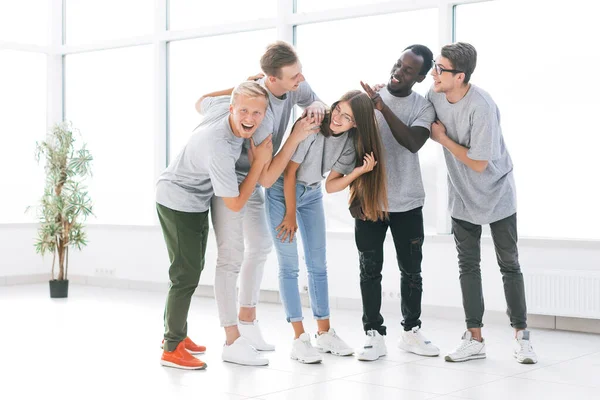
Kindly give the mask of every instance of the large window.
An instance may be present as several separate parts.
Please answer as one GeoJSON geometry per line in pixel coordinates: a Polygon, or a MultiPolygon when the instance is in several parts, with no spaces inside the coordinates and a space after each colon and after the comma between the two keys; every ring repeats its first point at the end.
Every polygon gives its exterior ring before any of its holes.
{"type": "Polygon", "coordinates": [[[80,130],[94,158],[92,167],[93,177],[89,182],[90,195],[94,203],[95,218],[89,220],[96,223],[141,225],[153,223],[154,211],[154,163],[153,68],[153,53],[151,45],[71,55],[66,57],[66,119],[71,120],[76,128],[80,130]]]}
{"type": "Polygon", "coordinates": [[[66,4],[65,10],[66,18],[66,38],[67,44],[78,44],[153,34],[155,1],[145,0],[65,0],[66,4]]]}
{"type": "Polygon", "coordinates": [[[192,131],[199,122],[200,117],[195,110],[195,103],[201,95],[211,92],[232,87],[251,76],[260,72],[259,60],[267,45],[277,39],[274,29],[175,42],[169,43],[169,119],[170,123],[169,136],[170,160],[175,157],[187,141],[192,131]]]}
{"type": "MultiPolygon", "coordinates": [[[[43,169],[33,160],[35,142],[44,138],[48,122],[61,117],[60,73],[65,73],[65,118],[78,127],[94,156],[94,175],[89,183],[97,217],[89,222],[112,224],[154,224],[154,201],[155,173],[165,167],[163,149],[167,143],[166,159],[173,159],[185,144],[200,118],[193,105],[203,93],[230,88],[260,70],[259,59],[267,44],[281,38],[294,39],[307,80],[322,100],[330,104],[350,89],[360,89],[359,80],[372,84],[387,82],[392,65],[405,47],[417,43],[429,46],[437,56],[440,41],[451,42],[449,26],[437,16],[446,14],[447,0],[435,8],[381,14],[404,4],[414,9],[422,2],[379,0],[266,0],[259,3],[243,0],[200,1],[194,0],[62,0],[34,0],[0,1],[0,121],[4,131],[0,162],[3,183],[11,195],[3,199],[8,206],[0,210],[0,222],[33,222],[34,214],[22,214],[26,206],[36,204],[43,186],[43,169]],[[67,48],[49,46],[50,31],[59,31],[62,20],[67,48]],[[348,19],[347,8],[376,15],[348,19]],[[156,125],[166,101],[166,124],[156,125]],[[206,27],[215,27],[217,36],[190,38],[207,34],[206,27]],[[54,60],[64,56],[65,71],[54,60]],[[47,98],[52,112],[46,116],[47,98]],[[303,16],[287,14],[292,9],[303,16]],[[323,21],[330,17],[343,20],[323,21]]],[[[472,82],[489,92],[500,108],[504,137],[514,162],[521,236],[600,240],[600,198],[594,161],[600,140],[593,118],[600,105],[593,69],[600,61],[592,28],[600,11],[600,2],[573,0],[566,5],[542,0],[471,1],[454,7],[454,39],[473,43],[478,51],[478,64],[472,82]]],[[[424,220],[427,234],[435,234],[448,216],[445,204],[446,188],[439,184],[445,169],[441,146],[428,141],[419,153],[425,193],[424,220]]],[[[354,227],[347,211],[348,191],[324,196],[329,231],[351,232],[354,227]]],[[[422,95],[431,87],[431,76],[413,88],[422,95]]]]}
{"type": "Polygon", "coordinates": [[[600,101],[597,95],[600,85],[595,78],[595,66],[600,65],[596,35],[590,34],[590,27],[595,26],[600,7],[597,3],[581,0],[570,1],[567,6],[554,6],[545,1],[538,0],[525,2],[508,0],[456,6],[456,40],[473,43],[478,52],[477,66],[471,81],[489,92],[500,108],[503,133],[514,163],[517,188],[520,235],[527,236],[600,239],[600,200],[598,180],[597,152],[600,147],[600,137],[594,118],[600,106],[600,101]]]}
{"type": "Polygon", "coordinates": [[[0,41],[14,42],[41,45],[46,45],[49,36],[48,21],[50,0],[20,0],[16,1],[4,0],[0,2],[0,41]]]}
{"type": "Polygon", "coordinates": [[[231,0],[209,1],[187,0],[169,0],[169,29],[178,30],[202,27],[202,26],[219,25],[233,23],[241,21],[249,21],[257,19],[275,18],[277,10],[277,0],[263,0],[256,2],[245,0],[231,0]]]}
{"type": "Polygon", "coordinates": [[[2,184],[2,207],[0,207],[0,223],[34,222],[36,213],[25,214],[26,207],[36,205],[43,194],[44,185],[43,162],[39,167],[34,158],[36,141],[44,140],[46,133],[46,58],[44,54],[29,53],[6,50],[0,50],[0,63],[2,70],[0,77],[0,124],[2,131],[2,143],[0,147],[0,173],[2,184]]]}
{"type": "MultiPolygon", "coordinates": [[[[296,31],[297,48],[302,62],[305,77],[320,98],[328,104],[334,102],[346,92],[355,89],[361,89],[360,80],[370,84],[387,83],[391,69],[405,47],[416,43],[427,45],[435,54],[438,40],[437,26],[438,14],[436,9],[425,10],[328,22],[297,26],[296,31]],[[377,32],[375,41],[373,32],[377,32]]],[[[427,143],[419,152],[423,180],[427,197],[424,209],[424,216],[427,233],[434,233],[436,229],[437,194],[436,175],[436,163],[439,158],[439,147],[431,143],[427,143]]],[[[347,209],[348,190],[335,194],[326,194],[324,198],[326,210],[328,231],[353,231],[353,221],[349,216],[347,209]]],[[[424,94],[432,83],[429,75],[425,81],[414,86],[415,91],[424,94]]]]}

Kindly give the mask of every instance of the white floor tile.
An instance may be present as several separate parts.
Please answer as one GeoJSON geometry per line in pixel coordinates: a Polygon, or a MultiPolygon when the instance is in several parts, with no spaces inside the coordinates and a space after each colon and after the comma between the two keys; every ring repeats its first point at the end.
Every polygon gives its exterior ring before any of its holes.
{"type": "Polygon", "coordinates": [[[569,361],[565,361],[558,364],[539,369],[530,372],[518,374],[518,378],[530,379],[542,381],[559,383],[598,388],[598,396],[600,397],[600,364],[600,353],[596,353],[595,355],[578,358],[569,361]]]}
{"type": "Polygon", "coordinates": [[[572,399],[583,400],[594,400],[599,398],[600,393],[597,388],[592,388],[570,385],[515,378],[504,378],[504,379],[453,393],[451,395],[472,399],[498,400],[517,399],[533,399],[556,400],[572,399]]]}
{"type": "Polygon", "coordinates": [[[297,400],[320,399],[404,399],[408,400],[429,399],[437,396],[435,394],[405,390],[394,388],[355,382],[351,382],[339,380],[334,380],[290,390],[279,392],[266,396],[260,396],[264,400],[297,400]]]}
{"type": "MultiPolygon", "coordinates": [[[[490,325],[483,328],[488,345],[488,359],[457,364],[445,363],[442,357],[428,358],[404,352],[395,346],[401,330],[399,315],[386,315],[388,356],[376,362],[359,362],[353,357],[338,357],[326,354],[321,365],[304,365],[288,358],[293,335],[280,304],[261,304],[257,313],[266,339],[276,345],[277,351],[264,353],[271,363],[265,367],[247,367],[221,362],[221,350],[224,340],[213,299],[194,297],[189,316],[189,335],[195,342],[208,346],[207,354],[198,356],[209,365],[206,371],[184,371],[160,366],[164,293],[99,288],[71,284],[69,299],[53,300],[48,298],[48,284],[0,287],[0,306],[4,323],[0,331],[0,343],[4,343],[0,368],[0,399],[105,399],[109,398],[178,399],[202,398],[237,400],[251,397],[269,399],[341,398],[345,399],[376,398],[466,398],[489,399],[526,398],[592,398],[600,392],[596,377],[600,375],[600,335],[533,329],[533,344],[540,358],[540,364],[529,366],[517,364],[511,356],[512,331],[509,326],[490,325]],[[52,391],[61,385],[61,391],[52,391]]],[[[424,318],[423,333],[446,353],[458,344],[465,322],[424,318]]],[[[332,325],[344,340],[357,350],[365,343],[360,310],[334,310],[332,314],[332,325]]],[[[306,332],[314,334],[316,327],[309,308],[304,310],[306,332]]]]}
{"type": "Polygon", "coordinates": [[[480,373],[468,371],[459,371],[451,369],[431,367],[420,365],[413,363],[406,363],[398,366],[382,370],[349,377],[343,379],[359,382],[410,390],[440,394],[447,394],[473,386],[497,380],[502,378],[496,375],[480,373]]]}

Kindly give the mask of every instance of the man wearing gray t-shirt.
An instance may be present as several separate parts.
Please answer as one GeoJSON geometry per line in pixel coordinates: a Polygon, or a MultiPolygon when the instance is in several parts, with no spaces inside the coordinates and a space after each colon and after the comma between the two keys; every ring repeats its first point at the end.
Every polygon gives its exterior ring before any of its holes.
{"type": "MultiPolygon", "coordinates": [[[[196,345],[187,335],[187,318],[192,296],[198,284],[204,264],[208,232],[208,210],[213,196],[220,196],[226,206],[233,211],[241,210],[250,197],[262,171],[272,156],[272,143],[269,137],[258,146],[253,146],[254,159],[246,178],[239,184],[234,166],[240,155],[244,139],[251,138],[263,120],[268,106],[268,95],[265,89],[255,82],[244,82],[234,89],[228,113],[210,123],[197,128],[184,148],[159,177],[156,189],[157,211],[171,263],[169,270],[170,285],[164,312],[164,338],[161,365],[184,369],[204,369],[207,365],[189,353],[203,353],[206,347],[196,345]]],[[[265,365],[268,361],[263,358],[255,357],[256,364],[265,365]]]]}
{"type": "Polygon", "coordinates": [[[426,339],[420,330],[421,320],[422,279],[421,275],[422,247],[424,239],[423,208],[425,196],[417,152],[428,140],[431,123],[436,119],[433,107],[425,98],[412,90],[415,83],[423,81],[431,65],[432,52],[424,45],[414,45],[406,48],[393,66],[387,86],[376,93],[367,85],[361,82],[366,92],[372,99],[377,110],[376,114],[385,153],[389,218],[376,221],[355,219],[355,239],[359,254],[361,272],[360,281],[363,309],[363,327],[367,335],[365,346],[358,356],[360,360],[373,361],[386,354],[385,338],[386,330],[381,312],[381,287],[383,260],[383,248],[388,227],[392,234],[401,275],[401,309],[403,316],[403,329],[398,344],[401,349],[420,355],[439,356],[439,349],[426,339]]]}
{"type": "MultiPolygon", "coordinates": [[[[251,347],[261,351],[274,350],[274,346],[265,341],[256,319],[256,310],[264,266],[272,247],[271,234],[266,218],[264,190],[257,186],[245,207],[238,212],[233,212],[226,207],[220,197],[214,197],[211,204],[211,216],[218,247],[218,252],[215,276],[215,296],[218,308],[220,323],[226,334],[226,344],[223,348],[222,360],[245,365],[251,364],[251,351],[240,351],[231,345],[241,337],[251,347]],[[239,275],[239,315],[236,288],[239,275]]],[[[273,149],[273,159],[264,169],[258,183],[268,188],[279,178],[300,142],[318,131],[325,112],[325,106],[318,98],[304,78],[301,64],[293,47],[286,42],[276,42],[268,46],[261,59],[261,68],[266,75],[256,81],[267,90],[269,97],[269,106],[264,120],[252,140],[258,143],[272,133],[273,149]],[[284,144],[283,139],[294,105],[305,108],[310,123],[303,128],[294,129],[284,144]]],[[[210,120],[224,111],[218,104],[221,96],[230,94],[231,88],[202,96],[196,104],[197,110],[210,120]],[[211,103],[206,103],[209,98],[216,99],[211,103]]],[[[250,169],[248,140],[242,149],[242,154],[236,165],[236,172],[239,180],[244,179],[250,169]]]]}
{"type": "Polygon", "coordinates": [[[442,47],[441,54],[434,62],[432,73],[434,83],[427,96],[435,108],[438,120],[432,125],[431,138],[443,146],[448,173],[448,191],[453,233],[458,253],[461,286],[467,329],[459,346],[445,357],[446,361],[464,361],[486,357],[484,340],[481,332],[484,309],[480,265],[480,247],[481,225],[489,223],[498,262],[503,279],[507,310],[511,325],[515,329],[514,356],[518,362],[528,364],[537,363],[537,357],[530,343],[530,332],[526,330],[527,313],[523,278],[518,259],[516,205],[516,194],[512,161],[503,139],[498,108],[488,93],[469,82],[476,65],[477,53],[472,45],[460,42],[442,47]]]}

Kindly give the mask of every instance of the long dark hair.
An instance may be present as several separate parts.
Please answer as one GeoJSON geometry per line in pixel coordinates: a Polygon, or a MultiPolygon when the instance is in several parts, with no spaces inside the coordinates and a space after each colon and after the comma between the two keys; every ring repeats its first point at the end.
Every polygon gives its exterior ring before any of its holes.
{"type": "MultiPolygon", "coordinates": [[[[352,110],[356,126],[350,129],[348,133],[353,140],[356,153],[356,166],[361,166],[365,155],[372,152],[377,163],[376,167],[372,171],[362,175],[350,184],[350,205],[357,202],[361,205],[363,213],[368,220],[374,221],[387,218],[387,211],[388,206],[385,162],[382,144],[378,129],[372,101],[367,94],[357,90],[348,92],[332,105],[331,110],[335,109],[339,102],[347,102],[352,110]]],[[[325,118],[322,125],[323,134],[327,136],[330,131],[329,126],[330,115],[329,118],[325,118]]]]}

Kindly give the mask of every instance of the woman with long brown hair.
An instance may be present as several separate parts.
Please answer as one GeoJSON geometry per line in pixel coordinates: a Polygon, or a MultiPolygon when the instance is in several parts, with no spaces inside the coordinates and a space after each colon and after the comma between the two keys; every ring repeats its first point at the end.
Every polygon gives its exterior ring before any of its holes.
{"type": "MultiPolygon", "coordinates": [[[[283,175],[266,193],[266,206],[279,262],[279,278],[280,292],[286,313],[287,321],[291,322],[295,335],[290,357],[304,363],[315,363],[323,361],[319,351],[343,356],[352,354],[353,350],[337,336],[330,324],[326,255],[326,232],[321,183],[328,172],[325,188],[328,193],[338,192],[350,186],[350,196],[354,210],[359,212],[361,218],[376,220],[385,218],[387,206],[385,164],[382,159],[383,149],[376,122],[372,100],[364,93],[359,91],[350,91],[332,105],[331,110],[321,124],[321,132],[304,140],[298,147],[283,175]],[[297,227],[300,228],[308,273],[308,286],[313,316],[317,320],[318,330],[315,349],[311,344],[309,336],[304,330],[298,282],[299,265],[296,238],[297,227]]],[[[300,119],[295,123],[308,125],[314,123],[310,115],[300,119]]]]}

